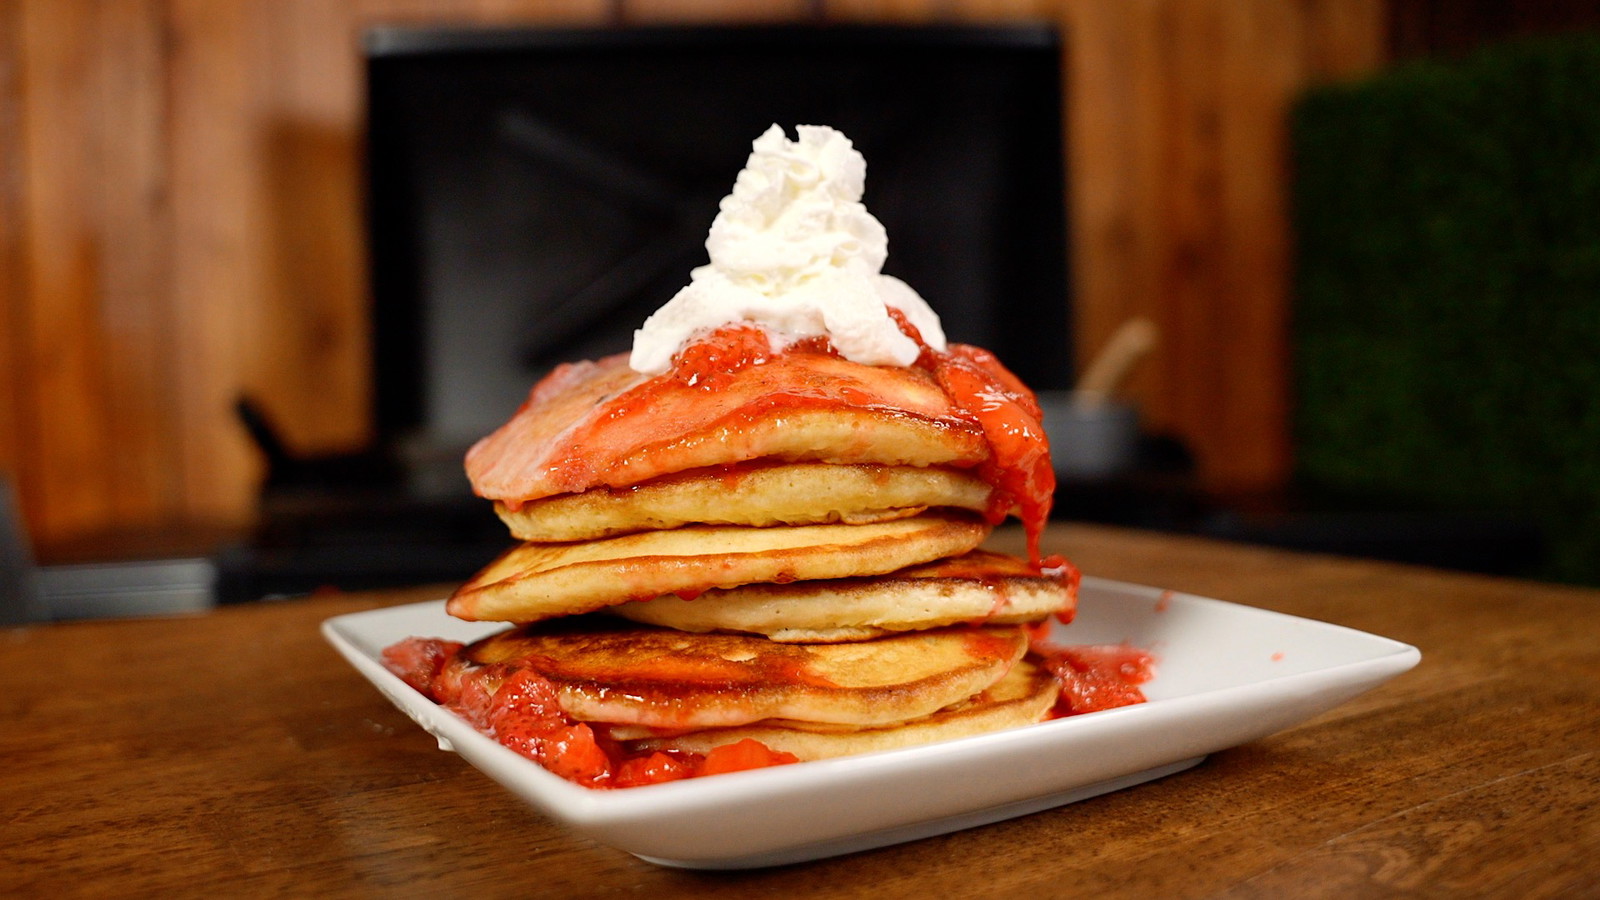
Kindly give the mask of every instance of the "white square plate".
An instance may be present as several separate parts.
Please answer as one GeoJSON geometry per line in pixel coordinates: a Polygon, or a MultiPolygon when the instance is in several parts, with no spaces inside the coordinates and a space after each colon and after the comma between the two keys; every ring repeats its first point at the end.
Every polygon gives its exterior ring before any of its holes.
{"type": "Polygon", "coordinates": [[[747,868],[816,859],[953,831],[1065,804],[1180,771],[1201,761],[1206,754],[1255,740],[1315,716],[1415,666],[1421,655],[1413,646],[1338,626],[1160,589],[1085,577],[1076,621],[1051,635],[1058,644],[1132,643],[1157,654],[1156,677],[1144,687],[1148,703],[931,745],[620,790],[592,790],[568,782],[502,746],[408,687],[380,664],[381,649],[410,635],[470,641],[506,626],[495,623],[468,623],[449,617],[439,601],[338,616],[323,623],[324,636],[391,701],[450,749],[549,817],[587,836],[656,863],[693,868],[747,868]]]}

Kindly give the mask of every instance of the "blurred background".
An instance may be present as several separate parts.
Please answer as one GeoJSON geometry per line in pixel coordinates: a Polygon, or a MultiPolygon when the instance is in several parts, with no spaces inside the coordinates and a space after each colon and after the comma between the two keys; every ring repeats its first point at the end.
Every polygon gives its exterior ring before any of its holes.
{"type": "MultiPolygon", "coordinates": [[[[451,484],[416,475],[428,452],[402,440],[421,414],[394,398],[426,391],[393,350],[394,327],[418,328],[415,291],[382,285],[421,251],[382,229],[408,211],[373,196],[372,166],[395,134],[370,132],[369,57],[373,27],[633,30],[666,26],[1026,26],[1054,34],[1056,77],[1035,86],[1056,100],[1055,135],[1012,142],[1057,156],[1057,178],[1028,197],[1061,204],[1060,258],[1038,270],[1055,300],[1020,308],[1042,326],[1015,364],[1069,389],[1129,321],[1150,322],[1157,338],[1116,390],[1138,413],[1140,446],[1114,477],[1064,481],[1060,516],[1551,578],[1593,581],[1600,491],[1594,369],[1568,366],[1600,346],[1596,217],[1596,4],[1426,0],[336,0],[17,0],[0,5],[0,460],[14,558],[43,561],[64,592],[85,563],[163,558],[205,564],[149,577],[171,596],[253,597],[443,577],[474,566],[494,540],[486,507],[462,510],[451,484]],[[382,325],[396,304],[409,304],[411,326],[382,325]],[[1452,410],[1454,394],[1490,398],[1452,410]]],[[[753,131],[716,153],[714,203],[741,163],[753,131]]],[[[710,106],[674,110],[681,138],[714,129],[710,106]]],[[[562,135],[523,135],[546,150],[562,135]]]]}

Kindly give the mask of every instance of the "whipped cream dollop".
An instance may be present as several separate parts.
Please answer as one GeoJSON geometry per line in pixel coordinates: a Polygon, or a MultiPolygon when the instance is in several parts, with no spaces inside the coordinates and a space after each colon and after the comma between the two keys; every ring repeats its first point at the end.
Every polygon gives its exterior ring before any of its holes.
{"type": "Polygon", "coordinates": [[[710,263],[692,270],[690,282],[636,330],[629,366],[650,376],[667,371],[678,352],[708,331],[733,323],[750,323],[764,328],[775,350],[802,339],[825,335],[844,358],[867,365],[912,365],[920,348],[900,330],[888,311],[898,308],[934,350],[946,350],[946,341],[938,316],[910,285],[880,272],[887,256],[887,231],[862,205],[866,165],[863,156],[841,132],[825,126],[797,126],[797,140],[791,141],[776,124],[752,143],[752,153],[712,223],[706,244],[710,263]]]}

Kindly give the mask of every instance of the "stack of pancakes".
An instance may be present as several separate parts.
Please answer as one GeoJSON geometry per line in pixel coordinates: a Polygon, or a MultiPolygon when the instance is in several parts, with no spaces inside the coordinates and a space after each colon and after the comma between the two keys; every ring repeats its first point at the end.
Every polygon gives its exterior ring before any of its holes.
{"type": "Polygon", "coordinates": [[[979,473],[990,452],[980,430],[921,369],[863,366],[823,353],[792,352],[721,378],[712,390],[690,379],[632,374],[622,357],[564,367],[542,382],[512,420],[473,449],[466,466],[474,484],[521,542],[452,594],[447,609],[457,617],[521,625],[465,648],[450,665],[470,669],[506,665],[532,670],[553,684],[562,712],[635,754],[660,749],[702,752],[749,737],[805,760],[910,745],[1037,722],[1048,714],[1058,694],[1055,679],[1028,659],[1027,625],[1074,609],[1074,586],[1058,573],[978,548],[1010,505],[979,473]]]}

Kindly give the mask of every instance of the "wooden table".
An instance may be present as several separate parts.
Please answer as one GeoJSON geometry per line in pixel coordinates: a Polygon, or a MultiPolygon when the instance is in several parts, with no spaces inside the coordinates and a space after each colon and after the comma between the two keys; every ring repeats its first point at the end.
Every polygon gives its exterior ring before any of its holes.
{"type": "Polygon", "coordinates": [[[322,641],[316,626],[330,615],[435,596],[438,590],[320,597],[228,609],[193,618],[64,624],[2,631],[0,896],[221,896],[807,896],[1384,897],[1407,893],[1532,897],[1600,895],[1600,591],[1522,583],[1085,526],[1058,526],[1047,541],[1096,575],[1153,584],[1348,625],[1415,644],[1424,652],[1418,669],[1301,727],[1215,755],[1194,769],[1143,786],[990,826],[842,858],[773,870],[703,874],[660,868],[565,832],[447,752],[384,700],[322,641]]]}

